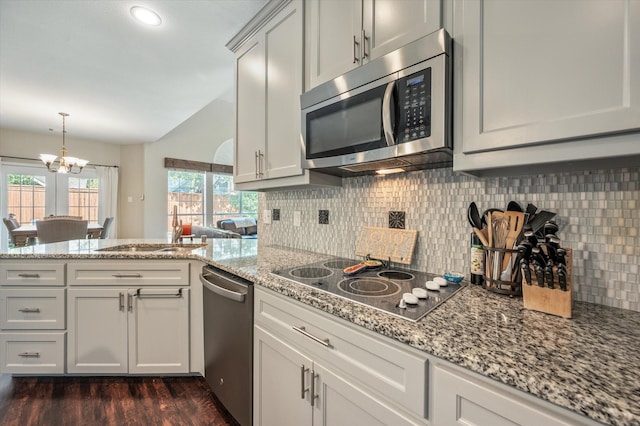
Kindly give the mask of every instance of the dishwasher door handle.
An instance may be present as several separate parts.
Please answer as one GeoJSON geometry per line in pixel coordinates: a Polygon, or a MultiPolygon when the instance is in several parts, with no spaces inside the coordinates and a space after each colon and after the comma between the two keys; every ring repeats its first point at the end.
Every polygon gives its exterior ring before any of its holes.
{"type": "Polygon", "coordinates": [[[206,289],[210,290],[221,296],[234,301],[240,302],[244,302],[247,292],[238,292],[234,291],[221,287],[210,281],[206,279],[206,275],[202,274],[200,276],[200,280],[206,289]]]}

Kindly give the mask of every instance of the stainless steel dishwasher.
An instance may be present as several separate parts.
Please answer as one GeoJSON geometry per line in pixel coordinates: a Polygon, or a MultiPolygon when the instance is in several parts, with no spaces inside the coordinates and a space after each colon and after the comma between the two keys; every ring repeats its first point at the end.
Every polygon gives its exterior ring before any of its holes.
{"type": "Polygon", "coordinates": [[[253,316],[253,284],[249,281],[209,266],[204,266],[200,278],[203,285],[205,377],[217,397],[236,420],[243,426],[250,426],[252,422],[253,316]]]}

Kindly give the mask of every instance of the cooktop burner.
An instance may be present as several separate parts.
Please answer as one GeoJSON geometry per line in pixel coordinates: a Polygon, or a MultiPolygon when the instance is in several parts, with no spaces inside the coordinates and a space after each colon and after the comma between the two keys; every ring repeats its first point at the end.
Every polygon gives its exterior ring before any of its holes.
{"type": "Polygon", "coordinates": [[[296,268],[288,272],[290,275],[297,278],[321,278],[329,276],[334,273],[330,269],[318,267],[299,267],[301,268],[296,268]]]}
{"type": "Polygon", "coordinates": [[[338,288],[345,293],[373,297],[381,297],[393,295],[400,292],[400,286],[392,281],[374,278],[369,278],[365,277],[361,278],[348,278],[344,279],[338,283],[338,288]]]}
{"type": "Polygon", "coordinates": [[[432,280],[434,275],[416,271],[411,271],[394,268],[380,268],[367,270],[352,276],[346,276],[342,273],[344,268],[361,262],[357,260],[339,258],[328,260],[271,272],[276,275],[292,281],[326,291],[343,298],[381,310],[411,321],[417,321],[433,309],[450,297],[461,288],[460,284],[451,283],[437,291],[428,291],[427,299],[420,299],[417,305],[408,304],[402,310],[398,305],[404,293],[411,293],[412,289],[416,287],[425,288],[426,281],[432,280]]]}

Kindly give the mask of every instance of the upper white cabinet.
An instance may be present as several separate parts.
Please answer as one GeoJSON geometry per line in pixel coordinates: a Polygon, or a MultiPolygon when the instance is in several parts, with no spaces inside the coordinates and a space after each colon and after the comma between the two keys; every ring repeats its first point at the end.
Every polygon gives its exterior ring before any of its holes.
{"type": "Polygon", "coordinates": [[[640,155],[640,48],[636,42],[640,37],[640,3],[632,0],[611,1],[599,0],[544,2],[529,0],[510,2],[499,0],[459,0],[454,3],[455,101],[455,147],[454,170],[469,171],[634,155],[640,155]]]}
{"type": "MultiPolygon", "coordinates": [[[[300,106],[299,97],[303,89],[303,4],[301,0],[289,1],[271,1],[250,24],[227,45],[236,53],[236,137],[234,179],[238,190],[255,190],[304,185],[315,183],[315,174],[301,168],[300,123],[300,106]]],[[[321,177],[317,183],[338,185],[342,182],[336,177],[321,177]]]]}
{"type": "Polygon", "coordinates": [[[329,80],[333,79],[358,66],[392,51],[441,27],[441,0],[352,0],[340,1],[310,0],[306,3],[307,40],[306,45],[307,80],[306,85],[307,90],[329,80]]]}

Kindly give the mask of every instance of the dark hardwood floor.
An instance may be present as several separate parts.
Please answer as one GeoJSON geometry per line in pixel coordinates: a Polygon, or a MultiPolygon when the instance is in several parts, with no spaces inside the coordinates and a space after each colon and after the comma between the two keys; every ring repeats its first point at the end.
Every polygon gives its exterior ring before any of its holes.
{"type": "Polygon", "coordinates": [[[203,377],[15,377],[0,374],[0,426],[90,425],[213,425],[217,426],[238,425],[214,396],[203,377]]]}

